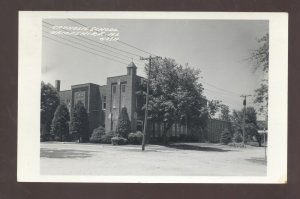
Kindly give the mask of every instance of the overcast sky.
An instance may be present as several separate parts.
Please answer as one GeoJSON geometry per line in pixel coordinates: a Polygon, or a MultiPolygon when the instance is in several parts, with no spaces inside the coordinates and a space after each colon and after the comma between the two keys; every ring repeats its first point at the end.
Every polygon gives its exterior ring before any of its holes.
{"type": "MultiPolygon", "coordinates": [[[[201,81],[205,89],[204,93],[208,99],[213,99],[220,100],[232,109],[238,109],[242,108],[242,103],[241,94],[254,94],[254,90],[258,87],[263,75],[261,71],[253,72],[253,68],[245,59],[249,57],[251,50],[258,48],[257,39],[269,32],[269,26],[267,21],[238,20],[139,20],[124,20],[74,19],[77,21],[89,27],[99,27],[118,28],[120,35],[120,40],[146,51],[164,57],[173,58],[178,63],[183,65],[188,62],[190,66],[201,69],[201,81]]],[[[126,64],[131,62],[131,57],[138,59],[138,57],[109,48],[96,43],[100,48],[85,43],[84,45],[112,54],[108,49],[119,53],[119,55],[114,54],[126,60],[120,60],[123,64],[107,59],[43,37],[42,46],[42,77],[43,81],[48,82],[54,85],[55,80],[61,80],[61,90],[69,90],[72,85],[84,83],[93,83],[101,85],[106,84],[106,77],[115,76],[126,74],[126,64]],[[103,47],[107,49],[100,49],[103,47]]],[[[122,44],[118,42],[108,41],[105,42],[101,41],[101,43],[129,52],[143,56],[150,56],[148,54],[122,44]]],[[[66,19],[48,19],[45,22],[56,25],[82,27],[79,25],[66,19]]],[[[133,60],[139,68],[137,72],[139,76],[145,76],[142,62],[133,60]]],[[[43,35],[50,37],[56,40],[71,43],[43,32],[43,35]]],[[[89,36],[89,38],[100,42],[99,37],[89,36]]],[[[81,42],[67,36],[59,36],[74,41],[81,42]]],[[[86,48],[72,42],[73,47],[86,48]]],[[[107,55],[90,49],[86,49],[97,54],[107,55]]],[[[252,105],[251,98],[247,102],[248,105],[252,105]]],[[[49,32],[50,29],[43,27],[44,31],[49,32]]]]}

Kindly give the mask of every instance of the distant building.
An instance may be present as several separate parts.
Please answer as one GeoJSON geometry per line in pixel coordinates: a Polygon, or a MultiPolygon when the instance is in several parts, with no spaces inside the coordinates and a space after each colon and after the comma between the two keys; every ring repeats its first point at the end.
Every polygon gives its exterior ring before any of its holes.
{"type": "MultiPolygon", "coordinates": [[[[122,108],[126,106],[131,124],[132,132],[143,130],[144,111],[142,109],[146,98],[142,95],[137,95],[137,91],[141,91],[144,78],[137,75],[137,68],[132,61],[127,67],[127,74],[113,77],[108,77],[106,85],[99,85],[91,83],[72,85],[70,90],[60,91],[60,81],[57,79],[55,85],[60,97],[60,103],[65,103],[67,106],[71,114],[75,105],[80,101],[83,103],[87,111],[89,119],[89,125],[90,131],[100,126],[100,125],[105,127],[106,132],[115,131],[117,126],[118,118],[122,108]]],[[[208,131],[199,139],[204,139],[213,142],[219,141],[220,128],[224,126],[222,121],[221,123],[223,126],[214,125],[218,121],[214,119],[208,121],[208,131]]],[[[178,137],[185,135],[191,134],[192,129],[185,126],[187,125],[175,124],[169,129],[168,134],[169,137],[173,136],[178,137]]],[[[149,122],[147,130],[149,137],[156,138],[162,136],[162,125],[149,122]]]]}

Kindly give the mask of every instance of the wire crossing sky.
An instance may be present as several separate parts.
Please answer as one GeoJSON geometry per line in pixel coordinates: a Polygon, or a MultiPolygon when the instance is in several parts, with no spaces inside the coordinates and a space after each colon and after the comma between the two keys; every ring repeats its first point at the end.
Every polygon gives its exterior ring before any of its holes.
{"type": "MultiPolygon", "coordinates": [[[[150,54],[174,59],[178,63],[184,65],[188,63],[191,67],[201,69],[199,82],[203,84],[205,96],[209,99],[220,100],[232,109],[238,109],[242,108],[241,94],[254,94],[254,90],[258,88],[263,75],[261,71],[254,72],[253,68],[247,59],[250,55],[251,51],[260,47],[256,40],[269,32],[268,21],[240,20],[186,20],[116,19],[45,19],[43,23],[42,60],[42,80],[53,84],[56,79],[61,80],[61,90],[68,90],[73,85],[85,83],[106,84],[106,78],[126,74],[126,67],[132,60],[138,67],[137,75],[144,76],[144,62],[140,60],[138,56],[144,57],[150,54]],[[120,41],[100,41],[98,37],[88,36],[51,35],[51,25],[60,26],[114,28],[119,29],[120,41]]],[[[247,105],[253,105],[250,97],[247,101],[247,105]]]]}

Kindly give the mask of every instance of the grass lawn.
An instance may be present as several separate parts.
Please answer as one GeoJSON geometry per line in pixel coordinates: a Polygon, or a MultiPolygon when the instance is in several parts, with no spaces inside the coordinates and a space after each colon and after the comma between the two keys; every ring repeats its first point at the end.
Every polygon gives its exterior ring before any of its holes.
{"type": "Polygon", "coordinates": [[[151,145],[146,145],[146,150],[142,152],[141,146],[135,145],[114,146],[107,144],[90,144],[50,142],[41,142],[40,161],[41,174],[50,175],[138,175],[153,176],[157,175],[164,176],[168,176],[172,175],[177,176],[261,176],[266,175],[267,167],[264,157],[264,147],[259,147],[248,146],[245,148],[236,148],[218,144],[198,143],[176,143],[169,146],[151,145]]]}

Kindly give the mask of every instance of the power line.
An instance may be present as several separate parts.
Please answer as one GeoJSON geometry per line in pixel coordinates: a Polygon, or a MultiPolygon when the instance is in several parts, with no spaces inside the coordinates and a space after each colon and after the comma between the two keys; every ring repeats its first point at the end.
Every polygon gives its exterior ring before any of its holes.
{"type": "Polygon", "coordinates": [[[230,97],[236,98],[240,96],[234,95],[233,95],[226,93],[215,90],[209,90],[211,89],[204,88],[204,90],[205,90],[216,93],[217,94],[225,96],[230,97]]]}
{"type": "Polygon", "coordinates": [[[214,85],[209,83],[202,80],[198,80],[201,82],[215,88],[220,90],[225,91],[225,92],[234,94],[234,96],[239,96],[240,94],[234,92],[221,88],[218,87],[214,85]]]}
{"type": "MultiPolygon", "coordinates": [[[[92,48],[88,46],[82,44],[82,43],[74,41],[61,37],[57,35],[52,35],[54,36],[64,40],[68,41],[72,43],[75,43],[76,44],[92,50],[105,54],[109,55],[110,56],[115,57],[122,60],[127,61],[129,60],[116,56],[106,52],[101,51],[97,49],[92,48]]],[[[48,33],[50,32],[42,31],[51,35],[53,34],[48,33]]]]}
{"type": "MultiPolygon", "coordinates": [[[[122,54],[119,53],[106,48],[100,46],[90,42],[88,42],[77,37],[72,36],[70,35],[66,35],[69,37],[76,39],[76,40],[84,42],[90,45],[93,45],[94,46],[108,51],[119,55],[122,56],[126,57],[130,59],[134,59],[134,60],[138,61],[138,60],[129,56],[122,54]]],[[[44,27],[49,29],[52,30],[50,27],[44,26],[44,27]]]]}
{"type": "Polygon", "coordinates": [[[88,50],[77,47],[65,42],[54,39],[49,37],[45,35],[42,36],[46,38],[62,44],[67,45],[80,50],[85,52],[88,53],[98,56],[114,61],[122,64],[127,65],[127,63],[122,62],[118,60],[113,59],[108,57],[97,54],[93,52],[89,51],[88,50]]]}
{"type": "MultiPolygon", "coordinates": [[[[117,40],[117,42],[121,43],[128,46],[140,51],[151,55],[151,54],[154,55],[155,55],[155,54],[148,52],[139,48],[129,44],[120,40],[117,40]]],[[[68,20],[73,21],[73,22],[83,26],[86,27],[87,27],[87,26],[75,20],[68,18],[68,20]]]]}
{"type": "MultiPolygon", "coordinates": [[[[102,43],[98,41],[93,40],[83,36],[79,35],[78,36],[87,40],[89,40],[97,43],[110,48],[117,50],[121,52],[122,52],[133,55],[139,57],[140,57],[140,55],[133,53],[120,49],[116,48],[106,44],[102,43]]],[[[49,25],[54,26],[53,24],[43,21],[43,23],[45,23],[49,25]]],[[[74,20],[69,19],[69,20],[73,21],[74,20]]],[[[86,25],[85,27],[87,27],[86,25]]]]}
{"type": "Polygon", "coordinates": [[[136,49],[142,52],[146,53],[150,55],[156,55],[152,53],[151,53],[136,47],[127,43],[120,40],[117,40],[117,42],[121,43],[128,46],[136,49]]]}

